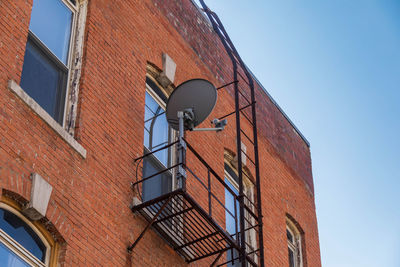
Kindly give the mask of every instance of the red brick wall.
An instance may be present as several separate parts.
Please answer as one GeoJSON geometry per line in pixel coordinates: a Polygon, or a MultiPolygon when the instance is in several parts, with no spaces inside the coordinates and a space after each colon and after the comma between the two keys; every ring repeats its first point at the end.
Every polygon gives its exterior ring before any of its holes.
{"type": "MultiPolygon", "coordinates": [[[[204,24],[198,25],[195,19],[201,16],[188,0],[180,1],[143,0],[139,1],[90,1],[86,27],[84,55],[79,100],[79,109],[76,139],[87,151],[87,159],[83,158],[62,139],[38,116],[7,88],[7,82],[11,79],[19,83],[25,50],[32,1],[18,0],[4,0],[0,4],[0,187],[4,190],[12,191],[26,200],[30,198],[30,173],[37,172],[54,186],[45,220],[65,239],[65,250],[59,259],[63,266],[184,266],[188,265],[154,232],[149,230],[130,256],[125,250],[145,226],[145,221],[138,215],[132,214],[129,208],[133,194],[129,186],[135,175],[133,159],[143,152],[143,125],[146,64],[150,62],[161,67],[161,56],[163,52],[171,56],[177,64],[176,85],[188,79],[199,77],[205,78],[217,85],[230,81],[230,65],[225,54],[214,48],[221,46],[215,36],[204,24]],[[218,60],[227,64],[214,64],[218,60]]],[[[309,151],[305,144],[262,91],[257,92],[259,120],[259,135],[264,223],[265,266],[288,266],[285,229],[285,217],[287,213],[294,217],[304,230],[308,266],[320,266],[319,243],[312,185],[311,167],[309,151]]],[[[188,139],[219,174],[223,177],[224,149],[235,150],[234,121],[232,117],[225,131],[218,133],[188,133],[188,139]]],[[[233,110],[233,101],[230,90],[223,90],[219,95],[218,104],[210,118],[219,117],[233,110]]],[[[206,266],[210,259],[194,263],[189,266],[206,266]]],[[[218,218],[223,219],[224,213],[220,212],[218,218]]]]}

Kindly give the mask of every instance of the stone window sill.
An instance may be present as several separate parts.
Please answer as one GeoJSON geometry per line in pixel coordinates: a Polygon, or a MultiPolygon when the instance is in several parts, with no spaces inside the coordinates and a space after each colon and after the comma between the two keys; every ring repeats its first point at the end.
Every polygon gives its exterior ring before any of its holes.
{"type": "Polygon", "coordinates": [[[86,149],[81,146],[67,131],[48,114],[43,108],[24,91],[14,80],[9,80],[8,84],[8,88],[14,93],[23,101],[42,119],[61,137],[73,148],[84,158],[86,158],[87,153],[86,149]]]}

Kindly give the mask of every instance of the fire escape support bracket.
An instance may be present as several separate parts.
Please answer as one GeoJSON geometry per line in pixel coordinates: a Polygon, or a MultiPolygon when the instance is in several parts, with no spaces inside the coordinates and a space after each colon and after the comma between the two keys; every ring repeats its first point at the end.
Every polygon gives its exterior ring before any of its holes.
{"type": "Polygon", "coordinates": [[[172,196],[170,196],[163,204],[157,213],[153,216],[152,220],[148,222],[148,223],[144,229],[140,234],[138,237],[127,249],[127,250],[130,254],[134,248],[143,237],[146,232],[156,220],[165,208],[168,205],[172,198],[172,196]]]}

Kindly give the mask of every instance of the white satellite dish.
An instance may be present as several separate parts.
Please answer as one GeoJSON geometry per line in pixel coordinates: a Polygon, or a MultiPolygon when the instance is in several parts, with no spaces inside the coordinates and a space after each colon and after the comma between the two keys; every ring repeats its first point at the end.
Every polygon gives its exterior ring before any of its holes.
{"type": "Polygon", "coordinates": [[[203,79],[192,79],[184,82],[175,88],[168,100],[166,108],[166,116],[169,124],[174,130],[179,130],[179,123],[178,112],[184,112],[184,130],[192,130],[209,116],[215,106],[217,99],[217,90],[211,82],[203,79]]]}

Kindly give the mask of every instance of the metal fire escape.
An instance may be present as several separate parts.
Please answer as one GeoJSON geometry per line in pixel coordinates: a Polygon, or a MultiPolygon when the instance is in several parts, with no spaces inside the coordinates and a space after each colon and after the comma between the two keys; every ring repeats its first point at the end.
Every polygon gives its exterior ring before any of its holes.
{"type": "Polygon", "coordinates": [[[143,182],[168,172],[184,169],[185,175],[176,189],[150,200],[139,199],[137,203],[131,207],[131,211],[140,213],[149,223],[128,249],[130,253],[142,238],[147,230],[151,227],[173,248],[189,262],[200,260],[214,255],[211,266],[264,266],[263,238],[259,162],[257,135],[255,90],[252,76],[240,57],[217,15],[210,10],[202,0],[200,0],[203,8],[232,62],[233,70],[233,81],[222,87],[234,85],[235,110],[219,119],[221,120],[234,114],[236,118],[236,145],[238,188],[238,193],[234,192],[224,179],[217,174],[206,161],[183,136],[176,141],[142,156],[135,160],[138,167],[142,160],[162,150],[177,147],[178,151],[185,151],[182,159],[178,163],[133,183],[131,188],[140,193],[143,182]],[[236,226],[236,233],[230,234],[224,228],[225,222],[215,215],[222,212],[233,216],[236,226]],[[233,212],[228,210],[223,203],[223,191],[233,195],[235,207],[233,212]],[[245,181],[251,182],[254,189],[253,198],[245,194],[245,181]],[[241,148],[243,143],[251,144],[251,154],[241,148]],[[255,178],[255,182],[244,169],[250,169],[255,178]],[[243,163],[245,156],[250,166],[245,167],[243,163]],[[249,245],[249,235],[256,236],[249,245]],[[222,258],[229,251],[230,257],[222,258]],[[241,127],[246,125],[251,127],[241,127]]]}
{"type": "MultiPolygon", "coordinates": [[[[256,214],[258,233],[258,243],[260,262],[260,266],[264,266],[263,236],[262,221],[261,191],[258,148],[257,129],[255,91],[253,78],[237,51],[218,16],[210,10],[203,0],[199,0],[202,6],[204,11],[207,15],[213,26],[214,31],[217,33],[222,43],[232,62],[233,70],[234,89],[235,95],[235,106],[237,145],[239,185],[239,191],[240,215],[240,229],[245,229],[245,220],[244,211],[246,206],[245,201],[243,178],[243,162],[242,155],[244,154],[254,166],[256,181],[255,187],[257,200],[256,199],[257,214],[256,214]],[[242,150],[242,134],[253,146],[254,157],[253,160],[246,154],[242,150]],[[252,126],[252,137],[241,128],[241,121],[244,117],[252,126]],[[251,116],[245,111],[250,108],[251,116]],[[245,77],[241,74],[244,73],[245,77]]],[[[245,238],[246,234],[245,231],[240,231],[240,257],[243,267],[246,265],[244,260],[247,256],[245,238]]]]}

